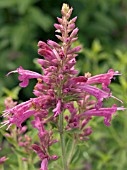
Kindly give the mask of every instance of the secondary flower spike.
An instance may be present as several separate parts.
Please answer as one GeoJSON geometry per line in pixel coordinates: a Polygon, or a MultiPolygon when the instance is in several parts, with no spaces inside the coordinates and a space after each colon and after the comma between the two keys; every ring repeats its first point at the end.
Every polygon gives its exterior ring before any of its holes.
{"type": "MultiPolygon", "coordinates": [[[[50,147],[57,142],[63,138],[63,134],[67,131],[79,129],[79,133],[76,132],[78,131],[74,131],[79,140],[88,140],[92,130],[90,126],[87,126],[91,120],[93,116],[100,116],[104,118],[104,124],[108,126],[111,124],[112,117],[116,112],[118,110],[124,110],[124,107],[119,107],[115,104],[111,107],[103,107],[103,101],[111,97],[120,101],[120,100],[113,96],[109,86],[113,77],[121,74],[111,69],[107,73],[91,76],[90,73],[86,73],[85,76],[77,76],[78,72],[75,68],[77,54],[81,49],[82,46],[74,46],[74,42],[78,39],[78,33],[79,29],[77,28],[75,23],[78,17],[70,18],[73,10],[73,8],[70,8],[67,4],[63,4],[61,11],[62,16],[61,18],[57,18],[58,22],[54,24],[56,36],[61,42],[59,43],[49,39],[47,43],[40,40],[38,43],[38,53],[41,57],[37,60],[40,65],[43,72],[42,74],[27,70],[24,70],[21,66],[14,71],[9,72],[8,75],[12,73],[18,73],[19,75],[18,79],[21,81],[20,86],[24,87],[28,86],[30,79],[37,79],[37,82],[32,93],[36,96],[34,98],[30,98],[29,100],[19,104],[15,102],[11,101],[11,107],[7,101],[5,102],[6,108],[2,116],[7,119],[2,122],[2,126],[8,125],[8,129],[13,123],[22,130],[22,123],[27,120],[31,115],[35,119],[31,122],[34,128],[38,129],[38,138],[40,142],[31,146],[36,153],[41,161],[41,166],[40,170],[48,170],[48,164],[50,160],[56,160],[60,156],[50,154],[50,147]],[[54,135],[57,131],[60,135],[59,139],[54,139],[54,135]],[[97,87],[98,84],[101,84],[101,87],[97,87]],[[69,112],[66,115],[66,109],[69,112]],[[57,130],[53,129],[57,128],[57,130]]],[[[67,165],[63,163],[66,170],[67,165]]],[[[67,156],[63,156],[64,158],[67,156]]]]}

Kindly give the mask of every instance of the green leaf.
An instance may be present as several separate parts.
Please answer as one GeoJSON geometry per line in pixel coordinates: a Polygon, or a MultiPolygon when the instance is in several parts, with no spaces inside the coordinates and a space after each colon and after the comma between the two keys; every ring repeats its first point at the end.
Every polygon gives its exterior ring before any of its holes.
{"type": "Polygon", "coordinates": [[[0,45],[0,49],[5,49],[9,44],[9,40],[7,39],[5,39],[1,41],[0,45]]]}
{"type": "Polygon", "coordinates": [[[100,24],[104,27],[105,27],[111,31],[111,30],[116,29],[116,24],[112,18],[111,17],[107,17],[109,16],[101,12],[96,12],[94,15],[98,23],[99,24],[100,24]]]}
{"type": "Polygon", "coordinates": [[[11,170],[17,169],[17,166],[15,166],[11,164],[8,166],[12,169],[11,170]]]}
{"type": "Polygon", "coordinates": [[[41,27],[46,31],[48,31],[51,26],[52,26],[53,20],[49,15],[43,13],[39,8],[35,7],[31,7],[29,10],[29,13],[31,17],[32,21],[33,22],[41,27]]]}
{"type": "Polygon", "coordinates": [[[18,5],[18,9],[20,14],[24,14],[30,7],[31,6],[36,2],[40,0],[19,0],[17,1],[18,5]]]}
{"type": "MultiPolygon", "coordinates": [[[[8,36],[10,32],[10,26],[8,25],[2,25],[4,26],[0,28],[0,38],[3,38],[8,36]]],[[[2,42],[1,41],[1,43],[2,43],[2,42]]]]}
{"type": "Polygon", "coordinates": [[[24,152],[18,149],[12,148],[14,149],[12,149],[14,153],[18,156],[19,155],[22,157],[27,157],[27,153],[24,152]]]}
{"type": "Polygon", "coordinates": [[[39,59],[35,58],[33,61],[35,65],[37,68],[38,70],[39,68],[42,72],[42,68],[40,64],[39,64],[37,60],[39,59]]]}
{"type": "Polygon", "coordinates": [[[9,143],[16,147],[17,145],[16,141],[14,141],[16,140],[12,138],[12,137],[4,135],[8,133],[7,132],[2,130],[3,129],[0,129],[0,133],[4,136],[5,136],[5,137],[9,143]]]}
{"type": "Polygon", "coordinates": [[[16,5],[17,1],[18,0],[0,0],[0,8],[8,8],[13,6],[16,5]]]}
{"type": "Polygon", "coordinates": [[[101,51],[102,49],[102,47],[99,40],[95,39],[92,44],[92,51],[95,53],[97,53],[101,51]]]}
{"type": "Polygon", "coordinates": [[[24,44],[24,41],[26,41],[26,36],[27,38],[29,34],[29,30],[27,24],[24,22],[22,22],[18,24],[14,27],[13,28],[11,35],[12,36],[11,39],[13,48],[17,50],[18,49],[24,44]]]}
{"type": "Polygon", "coordinates": [[[4,93],[8,96],[10,96],[14,99],[17,100],[18,99],[18,95],[21,88],[18,86],[14,88],[15,89],[10,90],[4,87],[3,89],[4,93]]]}

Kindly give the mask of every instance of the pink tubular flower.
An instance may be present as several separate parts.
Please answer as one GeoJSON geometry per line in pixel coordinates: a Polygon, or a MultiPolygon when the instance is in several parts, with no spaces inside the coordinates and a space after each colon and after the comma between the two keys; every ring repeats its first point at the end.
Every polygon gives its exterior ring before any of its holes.
{"type": "Polygon", "coordinates": [[[22,127],[21,124],[26,121],[26,118],[27,120],[30,116],[34,115],[35,111],[36,110],[29,110],[25,111],[22,115],[22,113],[18,113],[18,114],[13,116],[10,118],[9,119],[9,123],[10,125],[14,124],[18,127],[21,128],[22,127]]]}
{"type": "Polygon", "coordinates": [[[104,122],[106,126],[110,126],[110,123],[112,119],[112,115],[116,113],[117,110],[124,110],[124,108],[120,107],[122,108],[117,108],[117,107],[115,104],[111,107],[113,108],[106,108],[94,109],[88,110],[85,112],[77,116],[79,117],[80,117],[80,118],[85,116],[86,117],[96,116],[100,116],[104,117],[104,122]]]}
{"type": "Polygon", "coordinates": [[[61,99],[58,99],[58,102],[55,109],[53,109],[54,116],[56,116],[60,114],[61,112],[61,99]]]}
{"type": "Polygon", "coordinates": [[[4,112],[3,117],[7,117],[9,114],[16,115],[17,115],[18,112],[22,113],[26,111],[32,107],[32,100],[31,100],[24,102],[15,106],[12,108],[6,109],[4,112]]]}
{"type": "Polygon", "coordinates": [[[20,83],[21,88],[22,87],[24,87],[28,86],[29,82],[29,79],[37,78],[36,79],[38,78],[43,79],[43,76],[40,74],[32,71],[26,70],[25,70],[20,66],[21,67],[17,68],[17,70],[9,72],[7,75],[11,74],[12,73],[18,73],[19,75],[18,79],[23,82],[20,83]]]}
{"type": "Polygon", "coordinates": [[[32,115],[36,112],[33,110],[28,110],[32,107],[32,103],[30,99],[29,101],[22,103],[13,107],[14,108],[6,109],[4,112],[3,117],[7,117],[9,119],[1,123],[3,124],[2,126],[9,124],[7,125],[9,125],[8,128],[13,124],[16,124],[16,126],[21,128],[21,124],[32,115]]]}
{"type": "Polygon", "coordinates": [[[118,71],[114,72],[113,69],[111,69],[107,72],[109,73],[103,74],[102,74],[94,76],[88,78],[87,83],[88,84],[93,84],[97,83],[98,84],[102,84],[102,89],[109,92],[110,90],[110,89],[106,87],[111,83],[111,79],[114,77],[112,76],[119,75],[121,74],[117,72],[118,71]]]}
{"type": "Polygon", "coordinates": [[[91,86],[86,84],[84,87],[80,87],[91,95],[97,98],[98,101],[97,106],[97,107],[101,107],[102,106],[102,102],[104,98],[107,98],[111,96],[112,95],[103,91],[98,88],[94,87],[96,86],[91,86]]]}
{"type": "Polygon", "coordinates": [[[44,161],[42,161],[40,170],[48,170],[48,161],[46,157],[45,159],[42,160],[44,161]]]}

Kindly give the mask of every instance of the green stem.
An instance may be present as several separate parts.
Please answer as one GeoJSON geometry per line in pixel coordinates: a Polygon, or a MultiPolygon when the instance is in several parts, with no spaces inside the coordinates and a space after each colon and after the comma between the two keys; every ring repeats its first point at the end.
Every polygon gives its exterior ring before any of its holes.
{"type": "Polygon", "coordinates": [[[63,118],[63,112],[62,112],[59,117],[59,127],[60,139],[61,145],[62,159],[64,170],[69,170],[67,164],[66,156],[65,149],[65,143],[64,132],[63,127],[64,129],[63,118]]]}
{"type": "Polygon", "coordinates": [[[23,169],[22,164],[21,156],[17,155],[18,161],[19,170],[22,170],[23,169]]]}
{"type": "Polygon", "coordinates": [[[35,169],[32,158],[29,154],[29,160],[28,161],[30,169],[31,170],[35,170],[35,169]]]}
{"type": "Polygon", "coordinates": [[[69,165],[71,161],[74,154],[76,142],[75,135],[74,137],[71,149],[70,153],[68,158],[67,165],[69,165]]]}

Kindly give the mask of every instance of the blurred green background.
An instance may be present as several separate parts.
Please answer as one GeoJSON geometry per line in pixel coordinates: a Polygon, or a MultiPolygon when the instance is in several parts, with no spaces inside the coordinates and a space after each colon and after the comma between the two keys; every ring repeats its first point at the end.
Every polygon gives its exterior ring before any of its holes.
{"type": "MultiPolygon", "coordinates": [[[[21,65],[25,69],[41,72],[40,68],[36,65],[36,58],[38,58],[37,49],[37,42],[40,40],[47,41],[49,38],[58,42],[55,36],[53,23],[57,22],[56,17],[61,16],[60,12],[62,3],[67,3],[74,8],[73,16],[78,16],[78,19],[76,23],[79,30],[78,37],[79,35],[79,43],[81,43],[84,48],[77,59],[77,69],[79,70],[79,74],[82,75],[86,72],[90,72],[93,75],[106,72],[111,68],[118,70],[122,73],[122,76],[115,79],[110,86],[113,92],[113,95],[124,101],[125,108],[127,105],[127,74],[126,76],[127,68],[127,1],[125,0],[63,0],[0,0],[0,90],[1,99],[0,104],[0,110],[3,110],[3,101],[5,97],[12,95],[13,99],[17,99],[24,101],[32,97],[32,90],[35,84],[34,80],[30,81],[30,85],[26,88],[21,90],[17,87],[19,83],[16,73],[7,77],[5,76],[9,71],[14,70],[21,65]]],[[[106,127],[103,123],[102,119],[94,119],[91,123],[94,132],[91,136],[90,141],[86,141],[88,146],[84,146],[84,152],[83,150],[83,146],[79,146],[79,150],[82,151],[79,157],[80,159],[82,156],[82,161],[85,160],[84,165],[84,170],[126,170],[127,166],[127,112],[120,112],[117,117],[113,120],[111,127],[106,127]]]]}

